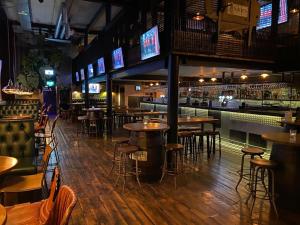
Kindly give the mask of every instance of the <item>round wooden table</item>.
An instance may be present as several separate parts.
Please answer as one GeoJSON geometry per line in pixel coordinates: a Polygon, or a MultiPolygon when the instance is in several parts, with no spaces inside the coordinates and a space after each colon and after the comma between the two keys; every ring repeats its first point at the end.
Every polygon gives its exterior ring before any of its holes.
{"type": "Polygon", "coordinates": [[[148,181],[150,182],[159,180],[161,176],[162,170],[161,171],[163,159],[163,132],[169,129],[168,125],[161,123],[130,123],[128,124],[124,124],[123,128],[131,132],[130,142],[135,145],[139,146],[141,153],[139,159],[139,167],[141,170],[141,181],[148,181]]]}
{"type": "Polygon", "coordinates": [[[4,156],[0,156],[0,175],[7,173],[9,171],[14,167],[15,167],[18,161],[16,158],[12,157],[4,156]]]}
{"type": "Polygon", "coordinates": [[[6,221],[6,211],[5,207],[3,207],[0,203],[0,225],[4,225],[6,221]]]}
{"type": "Polygon", "coordinates": [[[262,138],[273,143],[270,159],[275,161],[279,164],[275,171],[275,191],[278,195],[276,202],[279,208],[289,209],[295,211],[300,211],[300,152],[300,134],[296,134],[296,138],[290,138],[290,134],[281,132],[271,132],[262,134],[262,138]]]}

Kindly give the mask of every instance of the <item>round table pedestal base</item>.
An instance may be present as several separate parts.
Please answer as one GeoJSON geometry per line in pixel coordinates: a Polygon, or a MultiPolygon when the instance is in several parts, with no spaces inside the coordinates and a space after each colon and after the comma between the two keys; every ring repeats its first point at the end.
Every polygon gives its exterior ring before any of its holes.
{"type": "MultiPolygon", "coordinates": [[[[139,146],[140,150],[143,151],[140,155],[138,165],[141,171],[140,178],[141,181],[152,182],[158,181],[160,179],[162,172],[162,161],[163,151],[162,153],[163,144],[161,132],[154,131],[152,132],[131,132],[131,143],[139,146]]],[[[135,165],[135,162],[132,163],[135,165]]]]}
{"type": "Polygon", "coordinates": [[[299,205],[300,199],[300,154],[299,147],[295,147],[291,146],[276,144],[274,142],[271,154],[270,159],[278,162],[278,167],[275,171],[275,191],[278,195],[276,202],[278,208],[282,208],[291,210],[296,211],[300,211],[300,203],[299,205]]]}

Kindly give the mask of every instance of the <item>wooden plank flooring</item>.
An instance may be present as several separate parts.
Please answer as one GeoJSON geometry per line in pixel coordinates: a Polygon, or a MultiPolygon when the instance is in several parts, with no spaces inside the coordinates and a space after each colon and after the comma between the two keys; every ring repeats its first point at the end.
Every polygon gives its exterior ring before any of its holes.
{"type": "MultiPolygon", "coordinates": [[[[270,206],[267,201],[262,204],[258,200],[251,220],[249,213],[249,209],[245,203],[247,193],[244,187],[245,183],[240,184],[240,192],[235,192],[235,187],[238,177],[236,172],[239,168],[241,156],[224,147],[221,159],[217,157],[208,160],[205,153],[198,163],[190,167],[185,175],[178,178],[178,187],[175,191],[172,176],[165,179],[162,184],[156,183],[142,183],[142,189],[140,189],[134,180],[128,179],[126,191],[122,194],[122,188],[114,186],[114,176],[107,176],[111,166],[112,150],[111,140],[107,138],[93,138],[85,136],[76,137],[76,125],[68,121],[60,121],[56,134],[58,135],[63,182],[74,189],[78,197],[78,202],[73,212],[70,224],[75,225],[112,224],[155,224],[159,225],[168,224],[176,225],[187,224],[217,224],[228,225],[261,224],[281,225],[300,224],[300,216],[289,212],[280,211],[280,219],[276,219],[275,215],[270,211],[270,206]]],[[[114,135],[121,133],[127,134],[119,129],[114,135]]]]}

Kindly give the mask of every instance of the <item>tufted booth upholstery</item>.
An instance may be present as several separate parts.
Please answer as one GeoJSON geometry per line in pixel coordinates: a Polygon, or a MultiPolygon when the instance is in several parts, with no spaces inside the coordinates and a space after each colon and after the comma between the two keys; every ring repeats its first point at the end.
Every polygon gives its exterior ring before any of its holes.
{"type": "Polygon", "coordinates": [[[20,120],[8,121],[6,120],[0,121],[0,155],[12,156],[18,159],[18,163],[16,167],[9,173],[14,174],[32,174],[36,173],[36,160],[34,146],[34,122],[31,118],[31,120],[20,120]]]}
{"type": "Polygon", "coordinates": [[[0,117],[5,116],[15,115],[22,114],[27,114],[32,115],[35,120],[39,119],[38,118],[39,105],[37,104],[24,104],[22,105],[0,105],[0,117]]]}

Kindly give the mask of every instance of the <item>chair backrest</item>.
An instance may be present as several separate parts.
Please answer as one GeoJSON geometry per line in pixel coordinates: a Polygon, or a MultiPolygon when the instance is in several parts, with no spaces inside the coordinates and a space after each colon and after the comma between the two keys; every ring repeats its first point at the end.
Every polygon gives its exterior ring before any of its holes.
{"type": "Polygon", "coordinates": [[[60,186],[60,173],[58,168],[56,166],[53,172],[52,178],[51,180],[50,193],[48,197],[42,204],[40,210],[40,219],[39,217],[40,224],[46,224],[47,220],[48,221],[50,214],[51,211],[53,207],[53,204],[57,196],[60,186]]]}
{"type": "Polygon", "coordinates": [[[60,188],[54,204],[52,209],[48,220],[45,224],[50,225],[67,225],[69,221],[72,211],[76,204],[77,200],[76,196],[73,190],[68,186],[65,185],[60,188]]]}
{"type": "Polygon", "coordinates": [[[59,119],[59,115],[57,115],[56,118],[55,118],[51,128],[51,137],[53,135],[56,124],[58,119],[59,119]]]}

